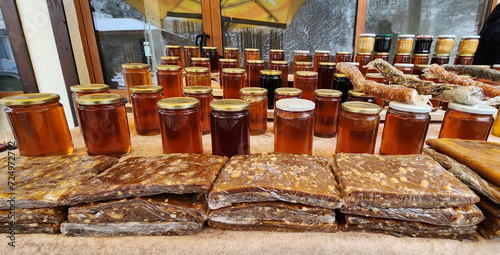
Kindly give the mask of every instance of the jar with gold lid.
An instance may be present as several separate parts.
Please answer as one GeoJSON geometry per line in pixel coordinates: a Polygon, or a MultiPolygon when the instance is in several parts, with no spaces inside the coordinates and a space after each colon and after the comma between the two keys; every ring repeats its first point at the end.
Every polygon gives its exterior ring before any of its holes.
{"type": "Polygon", "coordinates": [[[341,73],[336,73],[334,74],[333,85],[333,89],[341,91],[343,95],[342,96],[342,102],[343,102],[347,101],[348,95],[348,91],[353,89],[353,86],[349,78],[345,74],[341,73]]]}
{"type": "Polygon", "coordinates": [[[312,62],[294,62],[293,70],[293,74],[294,80],[295,82],[296,73],[299,71],[311,71],[313,70],[312,66],[312,62]]]}
{"type": "Polygon", "coordinates": [[[453,35],[438,35],[437,38],[437,40],[435,48],[435,53],[438,54],[449,54],[452,52],[454,44],[455,38],[457,36],[453,35]]]}
{"type": "Polygon", "coordinates": [[[173,97],[171,98],[164,99],[158,102],[159,114],[159,119],[161,132],[163,152],[164,154],[177,153],[203,153],[202,135],[200,117],[200,102],[198,99],[189,97],[173,97]]]}
{"type": "Polygon", "coordinates": [[[74,85],[70,87],[70,89],[73,93],[72,92],[72,97],[75,109],[75,113],[76,111],[76,107],[77,107],[75,99],[79,96],[90,94],[101,93],[108,93],[109,91],[109,86],[105,84],[82,84],[78,85],[74,85]]]}
{"type": "Polygon", "coordinates": [[[244,155],[250,153],[250,130],[249,103],[240,99],[223,99],[214,101],[210,105],[212,110],[211,115],[211,127],[212,149],[212,154],[215,155],[231,157],[235,155],[244,155]]]}
{"type": "Polygon", "coordinates": [[[239,48],[226,47],[225,49],[224,47],[224,58],[227,59],[234,59],[238,61],[238,69],[240,66],[239,67],[240,56],[240,52],[239,48]]]}
{"type": "Polygon", "coordinates": [[[401,63],[405,63],[407,64],[411,63],[411,53],[397,53],[394,55],[393,64],[401,63]]]}
{"type": "Polygon", "coordinates": [[[374,153],[380,118],[379,114],[382,109],[380,106],[371,103],[351,101],[352,102],[346,102],[341,105],[341,109],[342,109],[339,120],[339,128],[337,138],[335,153],[368,153],[372,154],[374,153]]]}
{"type": "Polygon", "coordinates": [[[455,138],[471,140],[487,140],[493,123],[493,115],[497,113],[497,109],[493,107],[485,105],[479,105],[471,106],[450,102],[446,111],[439,134],[439,138],[455,138]]]}
{"type": "Polygon", "coordinates": [[[82,96],[76,99],[78,106],[78,115],[80,119],[81,128],[88,155],[103,155],[119,157],[130,152],[131,148],[131,143],[129,127],[127,119],[127,115],[122,95],[107,93],[101,93],[82,96]]]}
{"type": "Polygon", "coordinates": [[[363,75],[365,75],[367,71],[367,68],[365,67],[371,60],[372,62],[372,54],[370,53],[358,53],[356,56],[356,62],[359,63],[359,69],[363,75]]]}
{"type": "Polygon", "coordinates": [[[381,59],[388,62],[389,60],[389,53],[387,52],[376,52],[373,57],[373,59],[381,59]]]}
{"type": "Polygon", "coordinates": [[[280,49],[270,49],[269,61],[284,61],[285,59],[285,54],[284,50],[280,49]]]}
{"type": "Polygon", "coordinates": [[[223,99],[239,99],[240,95],[239,93],[240,89],[245,87],[245,70],[240,68],[224,68],[221,78],[221,87],[223,91],[223,99]]]}
{"type": "Polygon", "coordinates": [[[300,99],[301,98],[302,90],[295,88],[290,88],[286,87],[288,88],[279,88],[274,91],[275,95],[274,100],[274,109],[276,109],[276,102],[279,100],[289,98],[296,98],[300,99]]]}
{"type": "Polygon", "coordinates": [[[139,135],[155,135],[160,133],[160,128],[158,114],[158,109],[157,104],[163,97],[163,87],[159,86],[138,86],[131,88],[132,95],[131,96],[131,101],[133,112],[134,120],[136,131],[139,135]]]}
{"type": "Polygon", "coordinates": [[[360,53],[372,53],[374,48],[375,38],[376,35],[371,33],[363,33],[359,35],[358,45],[357,52],[360,53]]]}
{"type": "Polygon", "coordinates": [[[264,64],[265,64],[264,60],[248,60],[247,63],[247,68],[246,72],[247,76],[247,87],[259,87],[260,83],[260,71],[264,70],[265,68],[264,64]]]}
{"type": "Polygon", "coordinates": [[[219,77],[222,77],[223,69],[228,68],[239,68],[239,60],[233,59],[219,59],[219,77]]]}
{"type": "Polygon", "coordinates": [[[281,87],[289,87],[288,82],[289,64],[289,62],[287,61],[271,61],[270,64],[270,70],[274,70],[281,71],[282,73],[282,83],[281,87]]]}
{"type": "Polygon", "coordinates": [[[165,46],[166,52],[166,56],[175,56],[179,57],[180,61],[181,64],[180,65],[182,69],[184,67],[183,62],[183,56],[182,47],[179,45],[167,45],[165,46]]]}
{"type": "Polygon", "coordinates": [[[318,84],[317,88],[320,89],[332,89],[334,76],[336,69],[336,63],[330,62],[321,62],[319,63],[318,72],[318,84]]]}
{"type": "Polygon", "coordinates": [[[161,59],[161,65],[169,65],[182,66],[181,59],[180,57],[176,56],[162,56],[161,59]]]}
{"type": "Polygon", "coordinates": [[[337,51],[335,57],[335,63],[338,64],[340,62],[350,62],[351,60],[351,52],[349,52],[337,51]]]}
{"type": "Polygon", "coordinates": [[[191,60],[192,67],[204,67],[209,69],[209,74],[211,71],[211,66],[210,59],[205,57],[201,57],[197,58],[193,57],[191,60]]]}
{"type": "Polygon", "coordinates": [[[191,86],[183,88],[184,95],[182,96],[187,97],[197,98],[200,102],[200,110],[201,130],[203,134],[209,134],[211,129],[210,126],[210,114],[211,110],[210,108],[210,104],[213,100],[212,88],[207,86],[191,86]]]}
{"type": "Polygon", "coordinates": [[[200,57],[200,53],[199,48],[198,46],[184,46],[184,68],[187,67],[191,67],[192,65],[192,63],[191,58],[196,57],[200,57]]]}
{"type": "Polygon", "coordinates": [[[244,53],[244,69],[247,70],[247,61],[250,60],[260,60],[260,51],[259,49],[249,48],[245,48],[244,53]]]}
{"type": "Polygon", "coordinates": [[[175,97],[182,96],[182,80],[181,67],[173,65],[162,65],[157,67],[157,81],[159,86],[163,87],[164,98],[175,97]]]}
{"type": "Polygon", "coordinates": [[[330,51],[326,50],[316,50],[314,56],[314,58],[313,71],[317,72],[318,71],[319,63],[322,62],[329,62],[330,60],[330,51]]]}
{"type": "Polygon", "coordinates": [[[185,68],[186,76],[185,78],[186,86],[211,86],[211,80],[210,69],[206,67],[188,67],[190,68],[185,68]]]}
{"type": "Polygon", "coordinates": [[[219,60],[218,47],[206,46],[202,48],[202,57],[209,58],[209,60],[211,68],[211,73],[218,73],[219,71],[219,60]]]}
{"type": "Polygon", "coordinates": [[[130,88],[134,86],[145,85],[152,85],[151,75],[148,64],[138,63],[127,63],[122,65],[123,71],[123,75],[125,86],[127,93],[127,97],[130,101],[130,88]]]}
{"type": "Polygon", "coordinates": [[[397,63],[399,64],[394,64],[394,67],[396,67],[396,69],[404,73],[405,74],[412,74],[413,68],[414,68],[414,64],[405,64],[397,63]]]}
{"type": "Polygon", "coordinates": [[[281,71],[273,70],[261,70],[260,73],[260,88],[264,88],[268,91],[267,95],[269,99],[267,108],[271,109],[273,108],[274,96],[274,91],[281,86],[282,82],[281,80],[282,76],[282,75],[281,71]]]}
{"type": "Polygon", "coordinates": [[[319,89],[314,91],[314,96],[313,100],[315,104],[315,114],[314,135],[320,137],[332,137],[336,136],[338,128],[338,121],[340,113],[341,100],[342,92],[337,90],[325,89],[319,89]]]}
{"type": "Polygon", "coordinates": [[[314,95],[314,90],[318,89],[317,88],[318,78],[318,74],[317,72],[307,71],[298,71],[295,78],[294,83],[294,88],[297,88],[302,90],[302,97],[303,99],[312,100],[314,95]]]}
{"type": "Polygon", "coordinates": [[[464,36],[462,37],[456,54],[465,55],[475,54],[476,51],[479,43],[480,36],[478,35],[474,35],[470,36],[464,36]]]}
{"type": "Polygon", "coordinates": [[[294,53],[294,65],[295,63],[296,62],[309,62],[310,60],[310,51],[306,50],[295,50],[294,53]]]}
{"type": "Polygon", "coordinates": [[[268,90],[264,88],[252,87],[249,87],[240,89],[241,99],[249,103],[250,133],[252,135],[257,135],[264,134],[267,129],[267,112],[268,98],[267,96],[268,90]]]}
{"type": "Polygon", "coordinates": [[[374,96],[367,94],[361,91],[353,90],[349,90],[347,94],[348,94],[347,102],[348,101],[358,101],[371,103],[375,103],[376,101],[374,96]]]}
{"type": "Polygon", "coordinates": [[[398,37],[396,47],[396,54],[400,53],[407,54],[411,53],[411,51],[412,51],[415,38],[415,35],[411,34],[399,34],[398,37]]]}
{"type": "Polygon", "coordinates": [[[0,102],[6,106],[5,111],[7,119],[9,123],[21,155],[31,157],[41,156],[68,155],[73,152],[73,144],[67,121],[62,104],[59,103],[60,95],[52,93],[34,93],[30,94],[25,94],[10,96],[2,98],[0,102]]]}

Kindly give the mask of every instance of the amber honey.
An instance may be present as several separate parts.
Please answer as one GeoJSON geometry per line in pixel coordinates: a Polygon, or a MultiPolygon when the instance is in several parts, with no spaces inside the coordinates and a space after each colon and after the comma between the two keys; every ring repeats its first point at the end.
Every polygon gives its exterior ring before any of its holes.
{"type": "Polygon", "coordinates": [[[402,35],[398,35],[397,43],[396,44],[396,54],[401,53],[407,54],[411,52],[413,48],[413,44],[415,39],[415,35],[411,34],[400,34],[402,35]]]}
{"type": "Polygon", "coordinates": [[[211,68],[211,73],[218,73],[219,71],[219,59],[218,48],[216,47],[203,47],[202,50],[202,56],[206,58],[209,58],[209,60],[211,68]]]}
{"type": "Polygon", "coordinates": [[[373,57],[373,59],[383,59],[383,60],[388,62],[389,60],[389,53],[383,52],[376,52],[373,57]]]}
{"type": "Polygon", "coordinates": [[[359,69],[363,75],[365,75],[367,71],[367,68],[365,67],[371,60],[372,62],[372,57],[371,53],[358,53],[356,56],[356,62],[359,63],[359,69]]]}
{"type": "Polygon", "coordinates": [[[203,153],[202,134],[201,129],[199,100],[195,98],[185,97],[175,97],[173,98],[164,99],[158,102],[159,114],[159,119],[161,132],[163,151],[164,154],[177,153],[203,153]]]}
{"type": "Polygon", "coordinates": [[[315,114],[314,135],[321,137],[332,137],[336,136],[338,129],[338,121],[340,113],[341,101],[342,92],[337,90],[325,89],[319,89],[314,91],[315,114]]]}
{"type": "Polygon", "coordinates": [[[296,78],[296,73],[299,71],[311,71],[313,70],[312,66],[312,62],[295,62],[293,66],[293,71],[294,83],[296,78]]]}
{"type": "Polygon", "coordinates": [[[240,66],[239,67],[240,56],[240,52],[239,48],[231,48],[229,47],[224,49],[224,58],[227,59],[234,59],[238,61],[238,69],[240,66]]]}
{"type": "Polygon", "coordinates": [[[268,90],[264,88],[247,87],[249,88],[242,88],[240,91],[241,99],[249,103],[250,125],[250,135],[257,135],[264,134],[267,129],[267,112],[268,98],[267,96],[268,90]]]}
{"type": "Polygon", "coordinates": [[[318,84],[317,88],[320,89],[332,89],[334,76],[336,68],[336,64],[331,62],[321,62],[319,63],[318,74],[318,84]]]}
{"type": "Polygon", "coordinates": [[[270,70],[274,70],[281,71],[282,73],[282,83],[281,87],[289,87],[288,82],[289,65],[288,61],[271,61],[270,64],[270,70]]]}
{"type": "Polygon", "coordinates": [[[314,58],[313,71],[318,72],[319,63],[322,62],[329,62],[330,60],[330,51],[324,50],[316,50],[314,56],[314,58]]]}
{"type": "Polygon", "coordinates": [[[380,155],[396,155],[417,154],[421,154],[424,144],[430,122],[430,117],[429,113],[433,108],[429,105],[419,106],[396,102],[390,102],[385,121],[380,148],[380,155]]]}
{"type": "Polygon", "coordinates": [[[361,91],[351,90],[349,90],[347,94],[348,94],[347,101],[357,101],[371,103],[375,103],[376,101],[374,96],[367,94],[361,91]]]}
{"type": "Polygon", "coordinates": [[[317,72],[305,71],[299,71],[296,73],[296,77],[294,81],[294,88],[296,88],[301,89],[302,93],[302,97],[303,99],[312,100],[314,95],[314,90],[318,89],[317,88],[318,78],[318,74],[317,72]]]}
{"type": "Polygon", "coordinates": [[[204,67],[209,69],[209,74],[211,71],[211,66],[210,59],[204,57],[196,58],[192,57],[191,60],[192,67],[204,67]]]}
{"type": "Polygon", "coordinates": [[[247,63],[247,71],[246,69],[247,77],[247,87],[259,87],[260,85],[260,71],[265,69],[264,63],[265,64],[264,60],[248,60],[247,63]]]}
{"type": "Polygon", "coordinates": [[[78,108],[78,115],[80,119],[82,132],[88,155],[105,155],[117,157],[121,156],[130,152],[131,146],[130,134],[126,111],[122,96],[115,94],[94,94],[83,96],[77,98],[78,108]]]}
{"type": "Polygon", "coordinates": [[[77,107],[75,99],[79,96],[81,96],[89,94],[101,93],[105,93],[109,92],[109,86],[105,84],[81,84],[79,85],[75,85],[70,87],[70,89],[73,93],[72,94],[73,103],[75,108],[75,112],[77,111],[76,107],[77,107]]]}
{"type": "Polygon", "coordinates": [[[396,69],[404,73],[405,74],[412,74],[413,68],[414,68],[414,64],[405,64],[397,63],[399,64],[394,64],[394,67],[396,67],[396,69]]]}
{"type": "Polygon", "coordinates": [[[462,37],[458,47],[457,54],[462,54],[460,55],[467,54],[475,54],[476,51],[479,43],[479,40],[480,36],[466,36],[462,37]]]}
{"type": "Polygon", "coordinates": [[[183,89],[184,93],[184,97],[190,97],[198,99],[200,101],[200,105],[201,113],[200,112],[201,129],[203,134],[207,134],[210,133],[210,114],[211,110],[210,108],[210,104],[213,100],[212,88],[207,86],[190,86],[183,89]]]}
{"type": "Polygon", "coordinates": [[[368,33],[364,33],[359,35],[358,45],[357,52],[360,53],[369,53],[371,54],[374,48],[375,40],[375,34],[368,33]]]}
{"type": "Polygon", "coordinates": [[[413,69],[412,68],[412,73],[410,74],[415,75],[417,75],[417,78],[419,78],[418,76],[422,75],[423,74],[423,70],[426,68],[430,67],[430,65],[422,65],[418,64],[420,65],[415,65],[413,69]]]}
{"type": "Polygon", "coordinates": [[[493,136],[500,137],[500,111],[498,111],[497,114],[494,124],[493,124],[491,133],[493,136]]]}
{"type": "Polygon", "coordinates": [[[368,153],[372,154],[374,153],[380,118],[379,114],[382,108],[375,104],[363,102],[346,102],[341,105],[342,111],[339,120],[339,127],[336,146],[336,153],[368,153]]]}
{"type": "Polygon", "coordinates": [[[240,89],[245,87],[245,70],[238,68],[228,68],[223,70],[221,78],[221,87],[223,91],[223,99],[239,99],[240,95],[239,93],[240,89]]]}
{"type": "Polygon", "coordinates": [[[187,67],[191,67],[192,65],[191,58],[195,57],[196,58],[200,57],[200,53],[199,48],[198,46],[184,46],[184,68],[187,67]]]}
{"type": "Polygon", "coordinates": [[[139,135],[155,135],[160,133],[160,128],[158,114],[158,109],[157,104],[163,97],[162,90],[163,92],[163,87],[159,86],[138,86],[131,88],[132,95],[131,96],[131,104],[132,104],[134,120],[136,131],[139,135]]]}
{"type": "Polygon", "coordinates": [[[180,66],[165,65],[167,66],[161,65],[163,66],[157,66],[157,81],[159,86],[163,87],[164,98],[175,97],[182,96],[182,77],[181,70],[180,66]]]}
{"type": "Polygon", "coordinates": [[[274,145],[274,151],[278,152],[298,154],[312,154],[313,137],[314,129],[314,111],[315,105],[311,100],[297,99],[283,99],[276,102],[275,121],[274,132],[275,136],[274,145]]]}
{"type": "Polygon", "coordinates": [[[494,64],[493,67],[494,70],[500,71],[500,64],[494,64]]]}
{"type": "Polygon", "coordinates": [[[174,56],[162,56],[161,59],[161,65],[169,65],[182,66],[181,59],[180,57],[174,56]]]}
{"type": "Polygon", "coordinates": [[[404,63],[408,64],[411,63],[411,53],[396,53],[393,60],[393,64],[401,63],[406,64],[404,63]]]}
{"type": "Polygon", "coordinates": [[[293,59],[294,63],[297,62],[309,62],[310,60],[310,51],[306,50],[295,50],[294,53],[294,57],[293,59]]]}
{"type": "Polygon", "coordinates": [[[233,59],[219,59],[219,77],[223,77],[222,76],[223,69],[228,68],[239,68],[239,60],[233,59]]]}
{"type": "Polygon", "coordinates": [[[130,88],[134,86],[145,85],[152,85],[151,75],[148,64],[136,63],[128,63],[126,64],[122,64],[124,81],[127,93],[127,97],[130,101],[130,94],[131,96],[130,88]]]}
{"type": "Polygon", "coordinates": [[[474,54],[457,54],[457,55],[454,61],[454,65],[472,65],[473,63],[474,58],[474,54]]]}
{"type": "Polygon", "coordinates": [[[22,156],[39,156],[68,155],[73,152],[73,144],[63,107],[59,102],[59,95],[51,93],[35,93],[31,94],[26,94],[10,96],[3,98],[0,102],[6,106],[5,112],[18,147],[19,151],[22,156]]]}
{"type": "Polygon", "coordinates": [[[429,54],[414,54],[412,58],[412,64],[417,65],[427,65],[429,62],[429,54]]]}
{"type": "Polygon", "coordinates": [[[186,86],[211,86],[211,77],[209,68],[205,67],[188,67],[190,68],[185,68],[186,76],[185,78],[186,86]]]}
{"type": "Polygon", "coordinates": [[[487,140],[489,134],[493,123],[493,116],[491,116],[497,112],[496,108],[489,106],[479,105],[473,106],[469,106],[450,102],[444,118],[442,124],[439,135],[439,138],[456,138],[472,140],[487,140]]]}
{"type": "Polygon", "coordinates": [[[344,62],[350,62],[351,60],[351,52],[336,52],[335,59],[335,63],[344,62]]]}
{"type": "Polygon", "coordinates": [[[276,102],[279,100],[289,98],[297,98],[297,99],[301,98],[302,91],[300,89],[294,88],[279,88],[275,90],[274,105],[274,109],[276,109],[276,102]]]}
{"type": "Polygon", "coordinates": [[[250,130],[249,103],[243,100],[235,99],[223,99],[214,101],[210,105],[212,110],[211,115],[211,127],[212,149],[212,154],[217,155],[231,157],[235,155],[250,154],[250,130]]]}
{"type": "Polygon", "coordinates": [[[260,50],[258,49],[246,48],[244,52],[244,69],[247,70],[247,61],[250,60],[260,60],[260,50]]]}
{"type": "Polygon", "coordinates": [[[270,52],[269,59],[270,63],[272,61],[284,61],[285,59],[285,54],[284,50],[278,49],[271,49],[270,52]]]}
{"type": "Polygon", "coordinates": [[[184,67],[183,63],[184,63],[183,59],[183,55],[182,48],[180,45],[167,45],[165,46],[166,52],[166,56],[176,56],[180,58],[181,65],[180,65],[182,69],[184,67]]]}

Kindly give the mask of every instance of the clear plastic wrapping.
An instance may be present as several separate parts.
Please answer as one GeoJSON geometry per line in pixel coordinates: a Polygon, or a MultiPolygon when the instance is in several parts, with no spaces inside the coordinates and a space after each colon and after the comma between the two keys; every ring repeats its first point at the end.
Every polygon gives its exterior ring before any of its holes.
{"type": "MultiPolygon", "coordinates": [[[[484,237],[488,239],[500,239],[500,217],[492,214],[485,210],[484,214],[486,218],[485,220],[478,225],[478,232],[484,237]]],[[[482,206],[481,209],[483,210],[482,206]]]]}
{"type": "Polygon", "coordinates": [[[444,154],[467,166],[486,180],[491,182],[496,185],[500,185],[500,168],[498,167],[500,164],[500,158],[498,155],[498,151],[500,151],[500,144],[492,142],[475,140],[466,140],[450,138],[439,138],[437,139],[430,139],[426,141],[427,144],[439,152],[444,154]]]}
{"type": "Polygon", "coordinates": [[[338,179],[344,202],[344,207],[359,206],[368,206],[380,208],[433,208],[456,207],[472,205],[480,201],[476,194],[430,157],[425,155],[383,155],[338,153],[333,158],[334,172],[338,179]]]}
{"type": "MultiPolygon", "coordinates": [[[[60,232],[60,228],[61,224],[41,223],[32,223],[28,224],[17,224],[15,225],[16,229],[16,234],[59,234],[60,232]]],[[[0,233],[8,233],[12,232],[9,229],[8,223],[4,223],[2,227],[0,227],[0,233]]]]}
{"type": "Polygon", "coordinates": [[[482,221],[484,217],[480,210],[474,205],[451,208],[431,208],[427,209],[419,208],[379,208],[368,206],[359,206],[343,207],[340,209],[342,213],[353,215],[390,219],[394,219],[408,221],[416,221],[435,225],[459,227],[476,225],[482,221]]]}
{"type": "Polygon", "coordinates": [[[146,235],[150,236],[171,235],[182,235],[195,234],[201,231],[204,223],[198,221],[172,222],[150,223],[138,222],[114,223],[100,223],[96,224],[74,223],[68,223],[66,222],[61,224],[61,232],[66,235],[73,236],[139,236],[146,235]]]}
{"type": "Polygon", "coordinates": [[[500,205],[499,203],[495,203],[484,197],[480,196],[481,199],[479,203],[477,204],[482,211],[491,214],[491,215],[496,217],[500,217],[500,205]]]}
{"type": "MultiPolygon", "coordinates": [[[[72,189],[81,185],[118,162],[116,158],[104,156],[56,156],[52,157],[39,157],[35,158],[21,157],[16,159],[16,175],[15,190],[17,194],[16,201],[17,208],[30,208],[55,207],[61,205],[61,197],[72,189]]],[[[10,190],[8,190],[7,180],[8,174],[0,175],[0,209],[9,209],[9,204],[10,190]]],[[[7,166],[7,162],[1,162],[0,164],[7,166]]]]}
{"type": "MultiPolygon", "coordinates": [[[[17,224],[25,224],[25,225],[37,223],[42,224],[59,224],[63,222],[66,218],[68,209],[64,207],[58,207],[54,208],[50,208],[28,209],[16,208],[15,213],[15,219],[17,224]]],[[[12,220],[9,217],[10,210],[0,210],[0,224],[8,223],[12,220]]]]}
{"type": "Polygon", "coordinates": [[[488,68],[470,65],[442,65],[441,67],[448,71],[455,73],[462,74],[470,75],[471,77],[475,77],[484,79],[489,80],[495,82],[500,82],[500,71],[488,68]]]}
{"type": "MultiPolygon", "coordinates": [[[[493,183],[485,180],[475,172],[465,165],[458,162],[452,158],[444,154],[440,153],[435,150],[431,148],[424,148],[424,152],[442,165],[446,169],[450,172],[457,178],[474,190],[479,194],[483,195],[499,204],[500,204],[500,186],[496,185],[493,183]]],[[[481,198],[480,204],[483,200],[481,198]]]]}
{"type": "Polygon", "coordinates": [[[278,153],[265,153],[261,154],[241,155],[233,156],[220,173],[208,197],[209,208],[213,210],[239,203],[250,202],[257,202],[280,201],[334,209],[339,208],[342,204],[338,187],[327,160],[318,156],[278,153]]]}
{"type": "Polygon", "coordinates": [[[207,193],[220,170],[227,160],[227,157],[217,156],[211,156],[200,154],[183,154],[177,153],[148,157],[134,157],[126,159],[115,166],[102,173],[84,185],[79,186],[70,193],[63,197],[63,204],[70,205],[99,201],[117,199],[128,197],[149,196],[166,193],[176,194],[207,193]]]}

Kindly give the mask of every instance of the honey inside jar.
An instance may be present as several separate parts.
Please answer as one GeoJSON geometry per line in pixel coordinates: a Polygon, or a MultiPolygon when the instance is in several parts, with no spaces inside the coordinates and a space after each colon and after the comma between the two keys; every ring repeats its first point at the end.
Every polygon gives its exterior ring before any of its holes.
{"type": "Polygon", "coordinates": [[[281,71],[282,73],[282,83],[281,87],[288,87],[288,81],[289,65],[288,61],[271,61],[270,64],[270,70],[274,70],[281,71]]]}
{"type": "Polygon", "coordinates": [[[180,64],[181,68],[185,67],[184,66],[183,63],[184,63],[183,59],[183,55],[182,48],[180,45],[166,45],[165,48],[166,56],[175,56],[180,58],[180,64]]]}
{"type": "Polygon", "coordinates": [[[248,60],[247,63],[247,71],[246,69],[247,77],[247,87],[259,87],[260,85],[260,71],[264,70],[265,68],[264,64],[264,60],[248,60]]]}
{"type": "Polygon", "coordinates": [[[329,62],[330,60],[330,51],[324,50],[316,50],[314,56],[314,58],[313,71],[317,72],[319,67],[319,63],[322,62],[329,62]]]}
{"type": "Polygon", "coordinates": [[[271,49],[270,52],[269,59],[270,63],[272,61],[284,61],[285,59],[285,54],[284,50],[278,49],[271,49]]]}
{"type": "Polygon", "coordinates": [[[338,129],[338,121],[340,113],[341,100],[342,92],[337,90],[325,89],[319,89],[314,92],[315,113],[314,135],[321,137],[332,137],[336,136],[338,129]]]}
{"type": "Polygon", "coordinates": [[[393,60],[393,64],[401,63],[405,64],[404,63],[408,64],[411,63],[411,53],[396,53],[393,60]]]}
{"type": "Polygon", "coordinates": [[[452,52],[454,44],[455,38],[455,36],[453,35],[439,35],[436,43],[435,49],[435,53],[438,54],[449,54],[452,52]]]}
{"type": "Polygon", "coordinates": [[[312,153],[314,126],[314,111],[315,105],[312,101],[301,99],[283,99],[276,102],[275,123],[274,131],[275,136],[274,145],[274,152],[278,152],[298,154],[306,154],[311,155],[312,153]]]}
{"type": "Polygon", "coordinates": [[[209,68],[205,67],[188,67],[190,68],[185,68],[186,76],[185,78],[186,86],[211,86],[211,77],[209,68]]]}
{"type": "Polygon", "coordinates": [[[364,76],[367,72],[367,68],[365,67],[371,60],[372,62],[372,57],[371,53],[358,53],[356,56],[356,62],[359,63],[359,69],[364,76]]]}
{"type": "Polygon", "coordinates": [[[264,88],[249,87],[240,89],[241,99],[249,103],[250,125],[250,135],[257,135],[264,134],[267,130],[267,112],[268,98],[267,96],[268,90],[264,88]]]}
{"type": "Polygon", "coordinates": [[[136,131],[139,135],[155,135],[160,133],[160,127],[158,115],[158,109],[157,104],[163,97],[162,90],[163,92],[163,87],[159,86],[137,86],[130,89],[132,93],[131,100],[133,111],[134,120],[136,131]]]}
{"type": "Polygon", "coordinates": [[[351,60],[351,52],[336,52],[335,59],[335,63],[338,64],[340,62],[350,62],[351,60]]]}
{"type": "Polygon", "coordinates": [[[0,102],[6,106],[5,112],[17,144],[19,151],[22,156],[41,156],[68,155],[73,152],[73,144],[63,107],[59,102],[59,95],[51,93],[32,93],[5,97],[0,102]]]}
{"type": "Polygon", "coordinates": [[[211,68],[211,63],[209,58],[202,57],[196,58],[192,57],[191,60],[192,67],[204,67],[209,69],[209,73],[211,72],[212,66],[211,68]]]}
{"type": "Polygon", "coordinates": [[[382,108],[375,104],[363,102],[346,102],[341,105],[342,111],[339,120],[339,127],[335,153],[368,153],[372,154],[374,153],[380,118],[379,114],[382,108]]]}
{"type": "Polygon", "coordinates": [[[245,87],[245,70],[238,68],[224,68],[221,78],[221,87],[223,91],[223,99],[239,99],[240,95],[240,89],[245,87]]]}
{"type": "Polygon", "coordinates": [[[331,62],[321,62],[319,63],[318,74],[318,84],[317,88],[320,89],[332,89],[334,76],[336,68],[336,64],[331,62]]]}
{"type": "Polygon", "coordinates": [[[493,115],[498,111],[494,107],[482,105],[470,106],[450,102],[440,129],[439,138],[455,138],[473,140],[487,140],[493,123],[493,115]]]}
{"type": "Polygon", "coordinates": [[[196,57],[194,58],[199,58],[200,56],[199,46],[184,46],[184,68],[187,67],[191,67],[192,65],[191,58],[196,57]]]}
{"type": "Polygon", "coordinates": [[[317,72],[305,71],[299,71],[296,73],[296,77],[294,81],[294,88],[296,88],[301,89],[302,93],[302,97],[303,99],[312,100],[314,95],[314,90],[318,89],[317,88],[318,78],[318,74],[317,72]]]}
{"type": "Polygon", "coordinates": [[[412,58],[412,63],[415,65],[427,65],[429,62],[429,54],[414,54],[412,58]]]}
{"type": "Polygon", "coordinates": [[[207,46],[202,48],[202,56],[206,58],[209,58],[209,60],[211,68],[211,73],[218,73],[219,71],[219,59],[218,48],[216,47],[207,47],[207,46]]]}
{"type": "Polygon", "coordinates": [[[299,71],[311,71],[313,70],[312,66],[312,62],[294,62],[293,69],[293,71],[294,83],[296,78],[296,73],[299,71]]]}
{"type": "Polygon", "coordinates": [[[182,96],[182,77],[181,70],[180,66],[170,65],[162,65],[157,67],[157,81],[159,86],[163,87],[163,93],[165,98],[182,96]]]}
{"type": "Polygon", "coordinates": [[[310,56],[310,51],[306,50],[295,50],[294,53],[294,63],[297,62],[309,62],[310,56]]]}
{"type": "Polygon", "coordinates": [[[174,56],[162,56],[161,59],[161,65],[169,65],[182,66],[181,59],[180,57],[174,56]]]}
{"type": "Polygon", "coordinates": [[[78,115],[80,119],[82,132],[88,155],[105,155],[117,157],[129,153],[131,148],[130,134],[126,111],[122,96],[115,94],[106,93],[102,94],[96,94],[81,96],[76,99],[78,106],[78,115]]]}
{"type": "Polygon", "coordinates": [[[124,81],[127,93],[127,97],[130,101],[130,94],[131,96],[130,88],[135,86],[146,85],[152,85],[151,75],[148,64],[136,63],[125,63],[127,64],[122,64],[124,81]]]}
{"type": "Polygon", "coordinates": [[[234,59],[238,61],[238,69],[239,67],[240,56],[240,52],[239,48],[231,48],[229,47],[224,49],[224,55],[225,59],[234,59]]]}
{"type": "Polygon", "coordinates": [[[260,60],[260,51],[259,49],[247,48],[246,48],[244,52],[244,69],[247,70],[247,61],[250,60],[260,60]]]}
{"type": "Polygon", "coordinates": [[[371,95],[365,93],[361,91],[354,90],[350,90],[347,92],[348,96],[347,101],[357,101],[371,103],[375,103],[375,97],[371,95]]]}
{"type": "Polygon", "coordinates": [[[75,113],[77,111],[76,107],[77,107],[75,99],[79,96],[90,94],[101,93],[105,93],[109,92],[109,86],[105,84],[82,84],[78,85],[70,86],[70,90],[74,93],[72,93],[72,97],[75,109],[75,113]]]}
{"type": "Polygon", "coordinates": [[[184,93],[184,97],[190,97],[198,99],[200,102],[200,107],[201,111],[200,115],[201,125],[201,129],[203,134],[209,134],[211,129],[210,126],[210,114],[211,110],[210,108],[210,104],[213,100],[212,88],[207,86],[190,86],[183,89],[184,93]]]}
{"type": "Polygon", "coordinates": [[[239,68],[239,60],[233,59],[219,59],[219,77],[222,77],[223,69],[230,68],[239,68]]]}
{"type": "Polygon", "coordinates": [[[474,54],[457,54],[457,55],[454,61],[454,65],[472,65],[474,58],[474,54]]]}
{"type": "Polygon", "coordinates": [[[434,54],[431,60],[431,64],[435,64],[434,63],[439,65],[448,64],[450,60],[450,54],[434,54]]]}
{"type": "Polygon", "coordinates": [[[274,105],[274,109],[276,109],[276,102],[279,100],[289,98],[297,98],[297,99],[301,98],[301,93],[303,92],[299,89],[295,88],[279,88],[275,90],[274,105]]]}
{"type": "Polygon", "coordinates": [[[163,151],[164,154],[177,153],[203,153],[202,138],[200,116],[200,102],[198,99],[189,97],[175,97],[173,98],[164,99],[158,102],[159,114],[163,151]]]}
{"type": "Polygon", "coordinates": [[[417,154],[421,154],[424,144],[430,122],[430,117],[429,113],[432,109],[432,107],[428,105],[419,106],[396,102],[390,102],[385,121],[380,148],[380,155],[396,155],[417,154]]]}
{"type": "Polygon", "coordinates": [[[389,53],[383,52],[376,52],[373,57],[373,59],[383,59],[383,60],[388,62],[389,60],[389,53]]]}

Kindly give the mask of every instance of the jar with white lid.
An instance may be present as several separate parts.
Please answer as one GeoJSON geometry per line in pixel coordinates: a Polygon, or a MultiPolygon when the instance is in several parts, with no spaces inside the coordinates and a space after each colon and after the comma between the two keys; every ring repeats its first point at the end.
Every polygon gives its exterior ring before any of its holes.
{"type": "Polygon", "coordinates": [[[472,140],[487,140],[489,134],[493,123],[493,116],[497,111],[497,109],[491,106],[483,105],[479,105],[471,106],[450,102],[441,127],[439,135],[439,138],[456,138],[472,140]]]}

